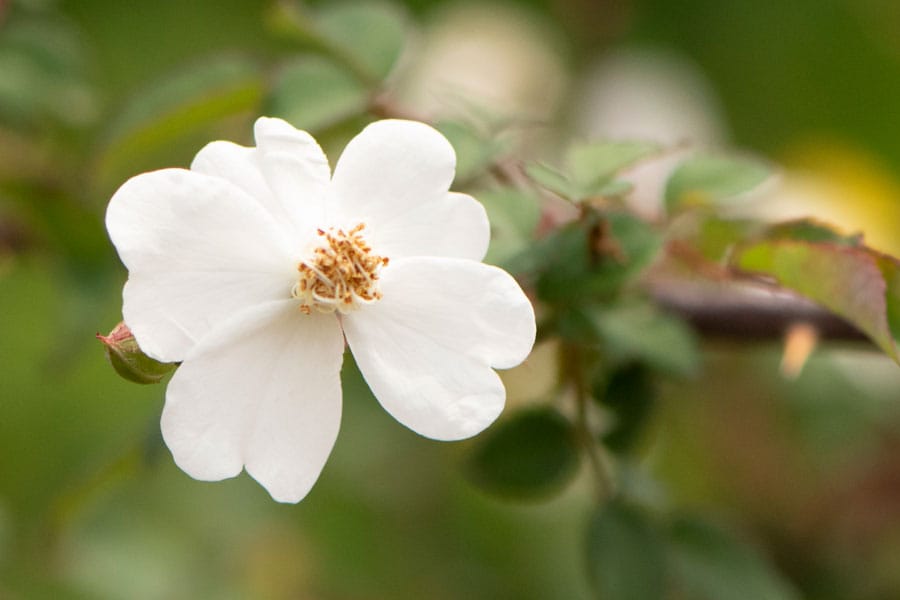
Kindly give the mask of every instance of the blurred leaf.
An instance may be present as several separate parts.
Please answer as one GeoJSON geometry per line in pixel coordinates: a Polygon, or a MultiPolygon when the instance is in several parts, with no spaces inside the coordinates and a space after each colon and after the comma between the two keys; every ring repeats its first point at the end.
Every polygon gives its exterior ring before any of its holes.
{"type": "Polygon", "coordinates": [[[520,499],[534,498],[548,495],[558,490],[574,476],[579,463],[578,447],[570,423],[555,408],[543,408],[521,411],[502,421],[481,436],[467,463],[467,473],[470,481],[487,492],[501,496],[520,499]]]}
{"type": "Polygon", "coordinates": [[[660,148],[657,144],[639,141],[603,141],[597,142],[573,145],[569,150],[566,156],[567,169],[572,178],[583,192],[594,190],[598,189],[620,171],[647,157],[659,152],[660,148]]]}
{"type": "Polygon", "coordinates": [[[528,176],[539,185],[556,194],[563,198],[575,201],[579,200],[579,192],[577,187],[566,175],[550,166],[540,163],[533,163],[526,165],[525,169],[528,176]]]}
{"type": "Polygon", "coordinates": [[[348,118],[365,112],[368,102],[368,92],[354,77],[345,70],[324,58],[316,56],[303,56],[285,66],[278,75],[268,102],[268,114],[285,119],[300,129],[315,131],[326,128],[348,118]]]}
{"type": "Polygon", "coordinates": [[[434,126],[449,140],[455,151],[457,159],[456,172],[456,182],[465,181],[483,172],[497,157],[504,150],[506,145],[493,138],[484,136],[468,125],[457,121],[440,121],[434,126]]]}
{"type": "Polygon", "coordinates": [[[803,241],[817,243],[828,242],[841,245],[852,246],[862,246],[862,234],[844,235],[828,225],[811,219],[800,219],[773,225],[766,229],[762,237],[769,240],[784,240],[803,241]]]}
{"type": "Polygon", "coordinates": [[[325,4],[317,15],[316,24],[321,31],[333,44],[335,48],[345,53],[347,59],[357,65],[367,78],[373,81],[381,81],[389,74],[404,48],[407,25],[406,16],[397,5],[385,2],[361,1],[359,2],[338,2],[325,4]]]}
{"type": "Polygon", "coordinates": [[[727,258],[729,252],[736,244],[745,240],[759,229],[760,225],[757,221],[744,220],[721,219],[714,215],[708,215],[700,224],[697,232],[689,241],[692,247],[698,251],[704,258],[714,262],[720,262],[727,258]]]}
{"type": "Polygon", "coordinates": [[[146,355],[140,348],[128,327],[124,323],[120,323],[106,336],[97,334],[97,338],[104,344],[108,358],[118,374],[127,380],[142,384],[151,384],[158,383],[178,366],[174,363],[162,363],[146,355]]]}
{"type": "Polygon", "coordinates": [[[650,600],[663,598],[665,590],[665,557],[663,541],[646,514],[638,509],[619,500],[612,500],[600,508],[593,517],[589,526],[587,551],[589,572],[599,600],[650,600]]]}
{"type": "Polygon", "coordinates": [[[723,530],[703,520],[691,518],[681,518],[672,524],[669,536],[669,555],[672,574],[676,584],[685,597],[697,600],[748,600],[752,599],[781,600],[791,600],[799,598],[794,590],[754,548],[741,542],[723,530]]]}
{"type": "Polygon", "coordinates": [[[612,411],[615,419],[610,430],[603,437],[603,441],[606,446],[615,451],[623,451],[629,449],[634,443],[652,408],[656,393],[651,371],[644,364],[635,362],[627,364],[615,370],[595,383],[593,393],[594,399],[612,411]]]}
{"type": "Polygon", "coordinates": [[[713,203],[748,192],[770,177],[770,170],[763,164],[755,160],[735,157],[713,156],[698,156],[688,159],[679,165],[669,178],[665,190],[665,201],[667,210],[671,212],[684,205],[701,205],[713,203]]]}
{"type": "Polygon", "coordinates": [[[32,125],[46,125],[42,120],[50,119],[70,125],[83,125],[97,114],[94,93],[87,81],[83,47],[78,35],[69,23],[46,17],[40,20],[12,20],[3,26],[0,44],[0,119],[13,126],[32,125]]]}
{"type": "Polygon", "coordinates": [[[257,111],[262,96],[263,86],[262,70],[253,62],[239,57],[224,57],[205,62],[171,76],[167,79],[154,85],[135,98],[118,117],[112,126],[106,146],[101,156],[101,176],[117,180],[126,173],[133,172],[135,162],[189,134],[229,116],[249,111],[257,111]]]}
{"type": "Polygon", "coordinates": [[[896,361],[900,360],[888,315],[889,310],[896,324],[897,304],[900,300],[896,284],[897,263],[860,248],[829,244],[816,244],[799,241],[762,241],[739,249],[733,258],[733,264],[743,270],[773,277],[779,285],[809,298],[850,322],[871,338],[874,343],[896,361]],[[887,287],[886,278],[892,282],[891,289],[887,287]]]}
{"type": "Polygon", "coordinates": [[[612,179],[618,172],[634,163],[659,151],[659,146],[651,143],[627,141],[623,142],[598,142],[573,145],[566,154],[565,168],[561,171],[541,163],[527,164],[526,171],[530,178],[541,186],[570,201],[578,202],[591,198],[621,196],[631,191],[632,187],[630,183],[612,179]]]}
{"type": "Polygon", "coordinates": [[[536,198],[529,193],[510,188],[491,189],[478,192],[478,199],[486,209],[491,224],[491,242],[485,262],[502,265],[533,242],[533,235],[540,218],[540,208],[536,198]]]}
{"type": "Polygon", "coordinates": [[[656,258],[662,243],[661,237],[649,224],[628,213],[611,212],[604,215],[566,225],[534,245],[510,262],[510,269],[531,271],[537,274],[536,289],[540,298],[546,302],[571,305],[590,303],[613,296],[636,277],[656,258]]]}
{"type": "Polygon", "coordinates": [[[617,306],[596,308],[590,314],[591,322],[609,358],[618,362],[640,361],[655,369],[679,376],[689,376],[695,374],[700,366],[701,359],[696,338],[692,330],[680,319],[659,311],[649,303],[632,302],[617,306]]]}

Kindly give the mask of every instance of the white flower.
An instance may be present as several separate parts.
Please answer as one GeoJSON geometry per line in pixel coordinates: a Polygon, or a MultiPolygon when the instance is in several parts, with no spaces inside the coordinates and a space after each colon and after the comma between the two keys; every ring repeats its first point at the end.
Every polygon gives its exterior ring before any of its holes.
{"type": "Polygon", "coordinates": [[[167,169],[138,175],[125,183],[112,198],[105,218],[109,234],[130,274],[124,289],[124,318],[145,353],[161,361],[183,361],[168,386],[161,422],[163,437],[181,470],[202,481],[234,477],[244,468],[280,502],[298,502],[316,481],[334,444],[341,416],[340,372],[345,338],[363,375],[382,406],[401,423],[430,439],[455,440],[472,436],[491,424],[502,410],[506,392],[493,368],[511,368],[526,359],[535,339],[534,309],[514,279],[501,269],[481,263],[489,242],[489,226],[484,209],[473,197],[448,191],[456,169],[453,148],[439,132],[419,122],[389,120],[373,123],[349,143],[331,175],[326,157],[311,136],[278,119],[262,118],[255,123],[255,149],[217,140],[199,151],[189,170],[167,169]]]}

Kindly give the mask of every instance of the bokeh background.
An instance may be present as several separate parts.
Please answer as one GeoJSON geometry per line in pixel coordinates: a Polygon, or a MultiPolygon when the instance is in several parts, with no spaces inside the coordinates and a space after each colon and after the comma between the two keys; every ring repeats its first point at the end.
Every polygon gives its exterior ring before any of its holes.
{"type": "MultiPolygon", "coordinates": [[[[199,146],[216,137],[250,143],[250,123],[260,113],[281,115],[318,133],[331,159],[363,121],[358,90],[309,58],[311,43],[285,25],[282,5],[260,0],[122,2],[118,0],[0,0],[0,598],[301,598],[320,599],[405,598],[580,599],[593,597],[584,549],[593,500],[584,474],[558,495],[525,503],[493,498],[467,481],[464,468],[473,442],[442,444],[420,438],[390,419],[373,398],[347,357],[344,420],[336,448],[312,494],[297,506],[278,505],[247,476],[216,484],[194,482],[175,467],[157,431],[165,387],[130,384],[115,375],[93,335],[118,323],[124,272],[102,226],[103,211],[110,195],[127,177],[150,168],[187,165],[199,146]],[[337,113],[334,98],[315,98],[320,89],[342,89],[337,113]]],[[[746,209],[771,219],[808,213],[865,235],[875,248],[900,253],[900,4],[883,0],[543,0],[503,3],[411,0],[379,6],[402,26],[405,47],[385,86],[391,101],[423,116],[502,115],[519,123],[521,154],[551,158],[565,140],[627,136],[698,147],[739,147],[784,165],[777,180],[746,209]]],[[[695,379],[664,381],[635,459],[650,474],[644,499],[719,519],[740,536],[798,598],[900,598],[900,369],[864,345],[820,347],[795,380],[780,375],[778,343],[710,340],[703,343],[703,369],[695,379]]],[[[541,347],[524,366],[507,374],[510,409],[553,400],[554,348],[541,347]]],[[[636,171],[635,209],[654,219],[665,163],[636,171]]],[[[752,598],[723,580],[719,598],[752,598]]],[[[357,43],[381,44],[361,22],[357,43]]],[[[309,2],[312,15],[338,3],[309,2]]]]}

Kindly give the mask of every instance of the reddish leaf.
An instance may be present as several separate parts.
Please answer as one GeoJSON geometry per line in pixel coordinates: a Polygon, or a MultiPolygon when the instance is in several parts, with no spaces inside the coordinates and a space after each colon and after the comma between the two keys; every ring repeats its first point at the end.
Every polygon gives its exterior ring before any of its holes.
{"type": "Polygon", "coordinates": [[[896,261],[867,249],[826,243],[814,243],[799,241],[769,240],[755,243],[737,250],[732,263],[740,269],[773,277],[782,287],[798,293],[818,303],[854,325],[871,338],[874,343],[896,361],[900,362],[893,332],[900,332],[900,307],[896,306],[900,300],[900,272],[896,261]]]}

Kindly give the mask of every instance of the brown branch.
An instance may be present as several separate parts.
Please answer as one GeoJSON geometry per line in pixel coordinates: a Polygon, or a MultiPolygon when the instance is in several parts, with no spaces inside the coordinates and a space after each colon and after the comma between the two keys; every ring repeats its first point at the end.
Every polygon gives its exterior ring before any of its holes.
{"type": "Polygon", "coordinates": [[[806,322],[818,332],[820,339],[862,341],[868,338],[850,323],[803,298],[788,292],[744,283],[715,283],[704,281],[695,281],[666,276],[651,279],[645,284],[651,297],[662,308],[685,319],[701,335],[708,337],[750,340],[781,339],[792,325],[806,322]]]}

